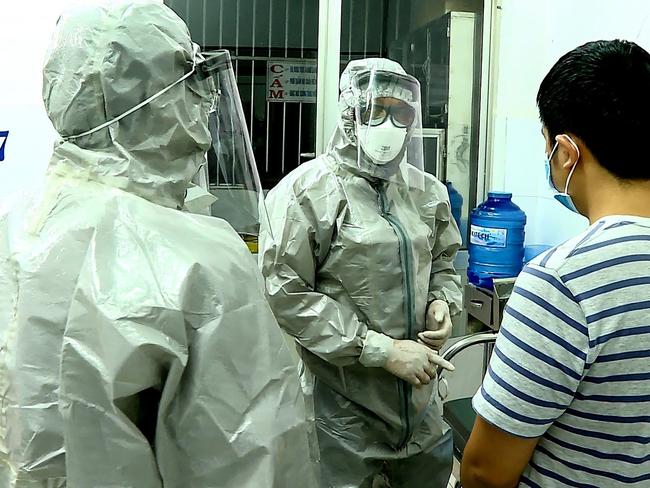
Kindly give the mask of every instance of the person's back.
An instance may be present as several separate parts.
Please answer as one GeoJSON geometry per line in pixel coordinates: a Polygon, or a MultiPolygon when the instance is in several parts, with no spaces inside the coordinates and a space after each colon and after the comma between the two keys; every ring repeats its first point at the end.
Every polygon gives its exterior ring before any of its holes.
{"type": "Polygon", "coordinates": [[[43,193],[19,217],[14,209],[0,216],[0,342],[0,382],[3,408],[0,412],[0,485],[4,487],[272,487],[288,487],[298,478],[306,486],[315,486],[309,454],[308,429],[297,373],[285,341],[265,299],[262,279],[245,244],[228,224],[222,220],[181,212],[186,188],[202,162],[211,138],[206,119],[214,100],[205,81],[192,78],[197,54],[183,22],[159,2],[146,1],[80,9],[62,18],[45,70],[45,106],[62,139],[55,147],[43,193]],[[92,130],[157,93],[161,94],[128,116],[97,131],[92,130]],[[184,75],[186,83],[173,83],[184,75]],[[77,139],[74,134],[92,132],[77,139]]]}
{"type": "Polygon", "coordinates": [[[585,233],[538,258],[521,273],[508,305],[488,372],[473,402],[479,417],[463,456],[463,485],[468,488],[502,486],[563,487],[567,486],[640,487],[650,484],[650,256],[650,171],[645,140],[650,129],[650,54],[631,42],[621,41],[598,41],[581,46],[562,57],[542,82],[537,99],[546,140],[547,175],[557,201],[570,210],[587,217],[592,225],[585,233]]]}
{"type": "MultiPolygon", "coordinates": [[[[11,269],[15,272],[14,310],[3,336],[6,354],[1,357],[8,382],[6,422],[9,464],[17,469],[17,481],[56,480],[82,481],[123,486],[183,486],[193,478],[193,463],[211,464],[211,478],[201,480],[206,485],[231,477],[237,469],[235,444],[218,436],[242,427],[238,402],[246,402],[246,395],[236,399],[236,392],[248,388],[259,393],[268,385],[269,377],[253,370],[243,379],[227,369],[248,370],[249,353],[264,355],[267,347],[286,349],[279,333],[260,345],[259,337],[273,320],[265,301],[255,264],[240,237],[223,221],[167,209],[120,190],[108,191],[103,185],[65,180],[52,202],[35,208],[48,214],[42,220],[30,218],[30,228],[12,237],[11,269]],[[223,402],[236,402],[228,416],[201,396],[224,395],[223,402]],[[235,354],[246,343],[247,355],[239,357],[235,354]],[[167,485],[157,481],[162,474],[167,485]]],[[[277,368],[290,368],[286,351],[275,360],[277,368]]],[[[289,405],[297,401],[297,388],[285,398],[289,405]]]]}
{"type": "Polygon", "coordinates": [[[476,403],[479,412],[504,415],[517,424],[517,434],[537,438],[542,429],[548,427],[541,437],[524,478],[541,486],[567,486],[570,480],[589,481],[596,486],[645,486],[650,480],[650,427],[647,422],[650,418],[650,321],[650,218],[612,216],[601,219],[582,235],[538,259],[523,272],[507,311],[509,317],[491,365],[486,384],[476,403]],[[499,409],[509,402],[503,395],[521,395],[516,411],[504,412],[499,409]],[[541,410],[532,412],[527,409],[529,402],[541,410]]]}

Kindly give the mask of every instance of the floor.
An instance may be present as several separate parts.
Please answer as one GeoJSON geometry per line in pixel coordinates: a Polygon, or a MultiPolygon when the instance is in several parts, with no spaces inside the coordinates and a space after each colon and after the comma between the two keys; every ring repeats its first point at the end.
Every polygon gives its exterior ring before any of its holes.
{"type": "Polygon", "coordinates": [[[454,464],[452,470],[452,475],[450,479],[448,484],[448,488],[455,488],[457,480],[460,478],[460,465],[456,459],[454,457],[454,464]]]}

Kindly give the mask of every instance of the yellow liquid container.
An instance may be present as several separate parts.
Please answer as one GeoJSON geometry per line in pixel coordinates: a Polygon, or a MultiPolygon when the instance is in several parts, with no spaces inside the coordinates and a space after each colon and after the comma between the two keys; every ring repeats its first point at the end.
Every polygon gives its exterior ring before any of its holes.
{"type": "Polygon", "coordinates": [[[242,238],[246,244],[251,253],[256,254],[258,253],[259,245],[258,236],[250,235],[241,235],[242,238]]]}

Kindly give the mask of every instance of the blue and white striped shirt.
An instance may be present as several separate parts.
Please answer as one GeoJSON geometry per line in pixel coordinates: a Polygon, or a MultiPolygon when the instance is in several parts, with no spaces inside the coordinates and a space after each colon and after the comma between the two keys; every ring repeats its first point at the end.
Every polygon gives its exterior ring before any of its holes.
{"type": "Polygon", "coordinates": [[[516,436],[541,439],[520,482],[523,487],[650,487],[650,219],[634,217],[607,217],[593,225],[584,234],[536,259],[520,276],[507,309],[490,365],[482,386],[473,401],[475,410],[486,421],[516,436]]]}

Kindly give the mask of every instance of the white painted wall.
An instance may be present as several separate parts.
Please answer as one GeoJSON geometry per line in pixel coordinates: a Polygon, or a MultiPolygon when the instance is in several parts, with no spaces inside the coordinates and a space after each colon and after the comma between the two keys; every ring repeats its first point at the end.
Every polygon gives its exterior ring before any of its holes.
{"type": "Polygon", "coordinates": [[[2,8],[3,24],[0,30],[0,58],[3,63],[2,76],[0,76],[0,130],[10,130],[6,146],[5,161],[0,163],[0,198],[11,191],[29,187],[39,180],[48,161],[54,139],[54,131],[45,113],[41,95],[43,59],[58,16],[65,4],[72,3],[68,0],[41,0],[36,7],[33,2],[8,1],[2,8]]]}
{"type": "Polygon", "coordinates": [[[2,26],[0,30],[0,59],[2,63],[2,74],[0,78],[0,130],[9,130],[10,134],[6,144],[5,161],[0,163],[0,198],[11,192],[28,189],[38,184],[49,161],[55,136],[55,132],[44,110],[42,99],[42,68],[46,52],[59,15],[68,7],[75,4],[88,4],[91,0],[38,0],[34,1],[4,0],[2,4],[2,26]]]}
{"type": "Polygon", "coordinates": [[[535,101],[537,90],[544,76],[561,55],[582,44],[591,40],[622,38],[634,41],[650,51],[650,2],[646,0],[499,0],[500,29],[498,55],[498,70],[494,116],[493,164],[490,189],[513,191],[516,201],[528,215],[527,240],[529,244],[557,244],[573,236],[586,227],[587,221],[564,209],[550,197],[544,174],[544,144],[535,101]]]}
{"type": "MultiPolygon", "coordinates": [[[[490,189],[513,191],[516,201],[528,215],[527,239],[529,244],[557,244],[573,236],[586,227],[586,220],[575,216],[550,197],[545,178],[544,165],[544,142],[535,101],[538,87],[546,73],[562,54],[586,42],[599,39],[623,38],[637,42],[650,51],[650,0],[499,0],[501,21],[498,55],[498,75],[494,117],[493,163],[490,189]]],[[[457,367],[456,373],[448,374],[450,392],[448,400],[472,396],[480,385],[482,350],[478,347],[466,351],[454,360],[457,367]]]]}

